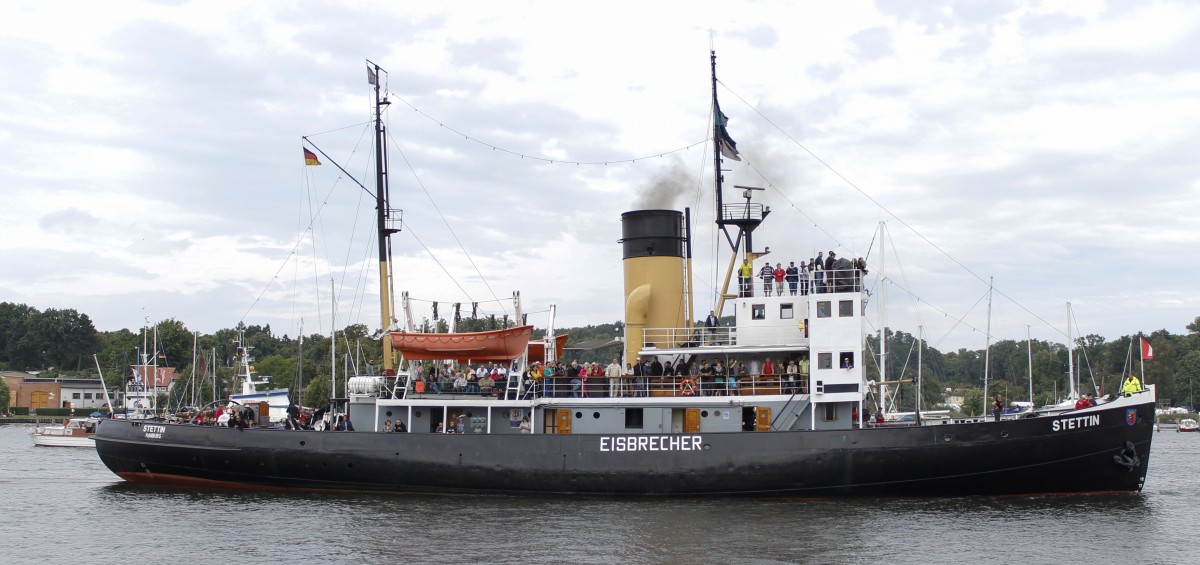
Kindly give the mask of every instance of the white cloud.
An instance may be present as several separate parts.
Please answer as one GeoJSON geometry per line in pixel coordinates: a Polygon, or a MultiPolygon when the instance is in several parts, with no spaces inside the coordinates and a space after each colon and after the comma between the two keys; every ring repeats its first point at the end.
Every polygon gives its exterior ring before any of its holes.
{"type": "MultiPolygon", "coordinates": [[[[606,322],[621,318],[620,215],[671,169],[686,178],[674,204],[692,207],[696,230],[697,309],[707,308],[726,260],[712,252],[711,161],[700,148],[657,156],[709,136],[709,46],[718,50],[722,106],[750,167],[727,162],[726,183],[773,187],[761,197],[776,210],[754,240],[773,249],[772,260],[803,259],[828,248],[865,256],[879,220],[886,219],[907,274],[903,287],[942,309],[920,315],[931,335],[950,331],[956,317],[971,312],[967,328],[984,323],[975,305],[990,274],[1011,298],[1056,324],[1067,299],[1106,337],[1164,328],[1179,332],[1200,310],[1200,302],[1184,291],[1200,274],[1187,258],[1198,244],[1191,218],[1200,213],[1199,171],[1190,145],[1198,124],[1197,8],[1187,3],[1093,1],[965,5],[848,2],[819,4],[700,2],[686,11],[642,2],[586,8],[555,2],[391,5],[359,2],[307,7],[232,2],[77,4],[68,20],[54,4],[23,4],[0,21],[4,115],[0,115],[0,250],[7,259],[0,286],[6,300],[85,311],[105,330],[173,316],[204,332],[246,321],[297,331],[300,316],[311,330],[328,311],[328,279],[337,279],[344,317],[377,326],[372,206],[364,192],[329,165],[300,170],[300,135],[311,139],[369,187],[373,178],[369,126],[370,107],[363,58],[389,70],[392,205],[404,209],[405,231],[394,238],[398,290],[445,303],[506,299],[520,289],[530,311],[558,304],[560,325],[606,322]],[[1140,277],[1142,266],[1170,264],[1171,277],[1140,277]],[[800,143],[862,189],[870,199],[796,145],[800,143]],[[417,243],[415,233],[454,276],[452,281],[417,243]]],[[[1054,332],[1014,305],[1009,326],[1033,322],[1035,337],[1053,338],[1054,332]]],[[[899,294],[892,323],[911,331],[917,317],[899,294]]],[[[979,347],[976,333],[959,325],[942,345],[979,347]]]]}

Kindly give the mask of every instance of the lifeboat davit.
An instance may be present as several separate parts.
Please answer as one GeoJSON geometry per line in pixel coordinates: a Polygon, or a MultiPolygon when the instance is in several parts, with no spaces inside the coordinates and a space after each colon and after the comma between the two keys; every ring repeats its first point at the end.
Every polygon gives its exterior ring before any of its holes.
{"type": "Polygon", "coordinates": [[[533,329],[531,324],[512,328],[480,332],[444,333],[426,333],[390,332],[393,349],[400,352],[406,360],[469,360],[473,362],[488,361],[510,361],[519,357],[526,352],[533,329]]]}

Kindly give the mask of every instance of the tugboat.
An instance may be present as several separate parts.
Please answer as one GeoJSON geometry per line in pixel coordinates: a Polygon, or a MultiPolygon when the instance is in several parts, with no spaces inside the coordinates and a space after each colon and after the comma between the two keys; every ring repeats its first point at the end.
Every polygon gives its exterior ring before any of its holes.
{"type": "MultiPolygon", "coordinates": [[[[1154,387],[1100,405],[1051,416],[1032,413],[1017,419],[920,420],[880,425],[866,422],[868,385],[863,371],[866,293],[861,272],[847,261],[799,281],[801,292],[759,293],[739,277],[736,292],[728,290],[739,263],[755,264],[768,250],[755,248],[751,234],[771,213],[743,186],[743,202],[727,204],[722,201],[722,159],[739,160],[716,99],[715,53],[712,58],[717,222],[732,250],[715,317],[732,312],[733,325],[693,324],[690,276],[692,236],[689,210],[634,210],[621,215],[625,308],[624,358],[599,387],[580,378],[540,377],[540,361],[554,361],[560,343],[551,331],[540,349],[543,359],[532,358],[527,347],[508,347],[513,332],[505,332],[486,354],[501,364],[501,383],[490,395],[425,389],[418,359],[436,359],[440,363],[478,362],[489,336],[451,333],[424,339],[393,329],[384,341],[383,375],[355,377],[349,384],[345,410],[359,431],[284,431],[109,420],[100,424],[95,443],[100,459],[115,473],[129,482],[274,489],[331,489],[372,491],[596,495],[808,497],[853,496],[940,496],[1139,492],[1146,476],[1154,422],[1154,387]],[[392,350],[400,355],[402,370],[394,370],[392,350]]],[[[376,174],[383,326],[390,327],[388,261],[389,214],[385,173],[376,174]]],[[[380,116],[387,103],[376,78],[384,70],[368,62],[375,93],[376,155],[383,154],[384,126],[380,116]]]]}

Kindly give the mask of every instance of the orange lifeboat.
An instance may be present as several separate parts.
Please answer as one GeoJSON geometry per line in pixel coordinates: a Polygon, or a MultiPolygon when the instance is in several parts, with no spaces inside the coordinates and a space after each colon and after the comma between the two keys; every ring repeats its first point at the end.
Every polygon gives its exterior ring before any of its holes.
{"type": "Polygon", "coordinates": [[[485,361],[510,361],[522,355],[530,344],[529,340],[534,326],[527,325],[507,329],[479,332],[447,333],[425,333],[391,332],[390,336],[393,349],[400,352],[406,360],[469,360],[474,362],[485,361]]]}
{"type": "MultiPolygon", "coordinates": [[[[528,357],[531,363],[537,361],[541,361],[545,359],[545,345],[544,340],[530,341],[528,347],[528,357]]],[[[566,344],[568,340],[568,334],[555,335],[555,359],[561,359],[566,344]]]]}

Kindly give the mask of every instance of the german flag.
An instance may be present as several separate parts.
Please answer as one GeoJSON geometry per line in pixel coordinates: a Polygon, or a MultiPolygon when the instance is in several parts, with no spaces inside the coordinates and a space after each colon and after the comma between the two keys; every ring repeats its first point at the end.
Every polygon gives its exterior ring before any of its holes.
{"type": "Polygon", "coordinates": [[[303,148],[305,164],[307,166],[321,165],[317,157],[318,156],[306,148],[303,148]]]}

